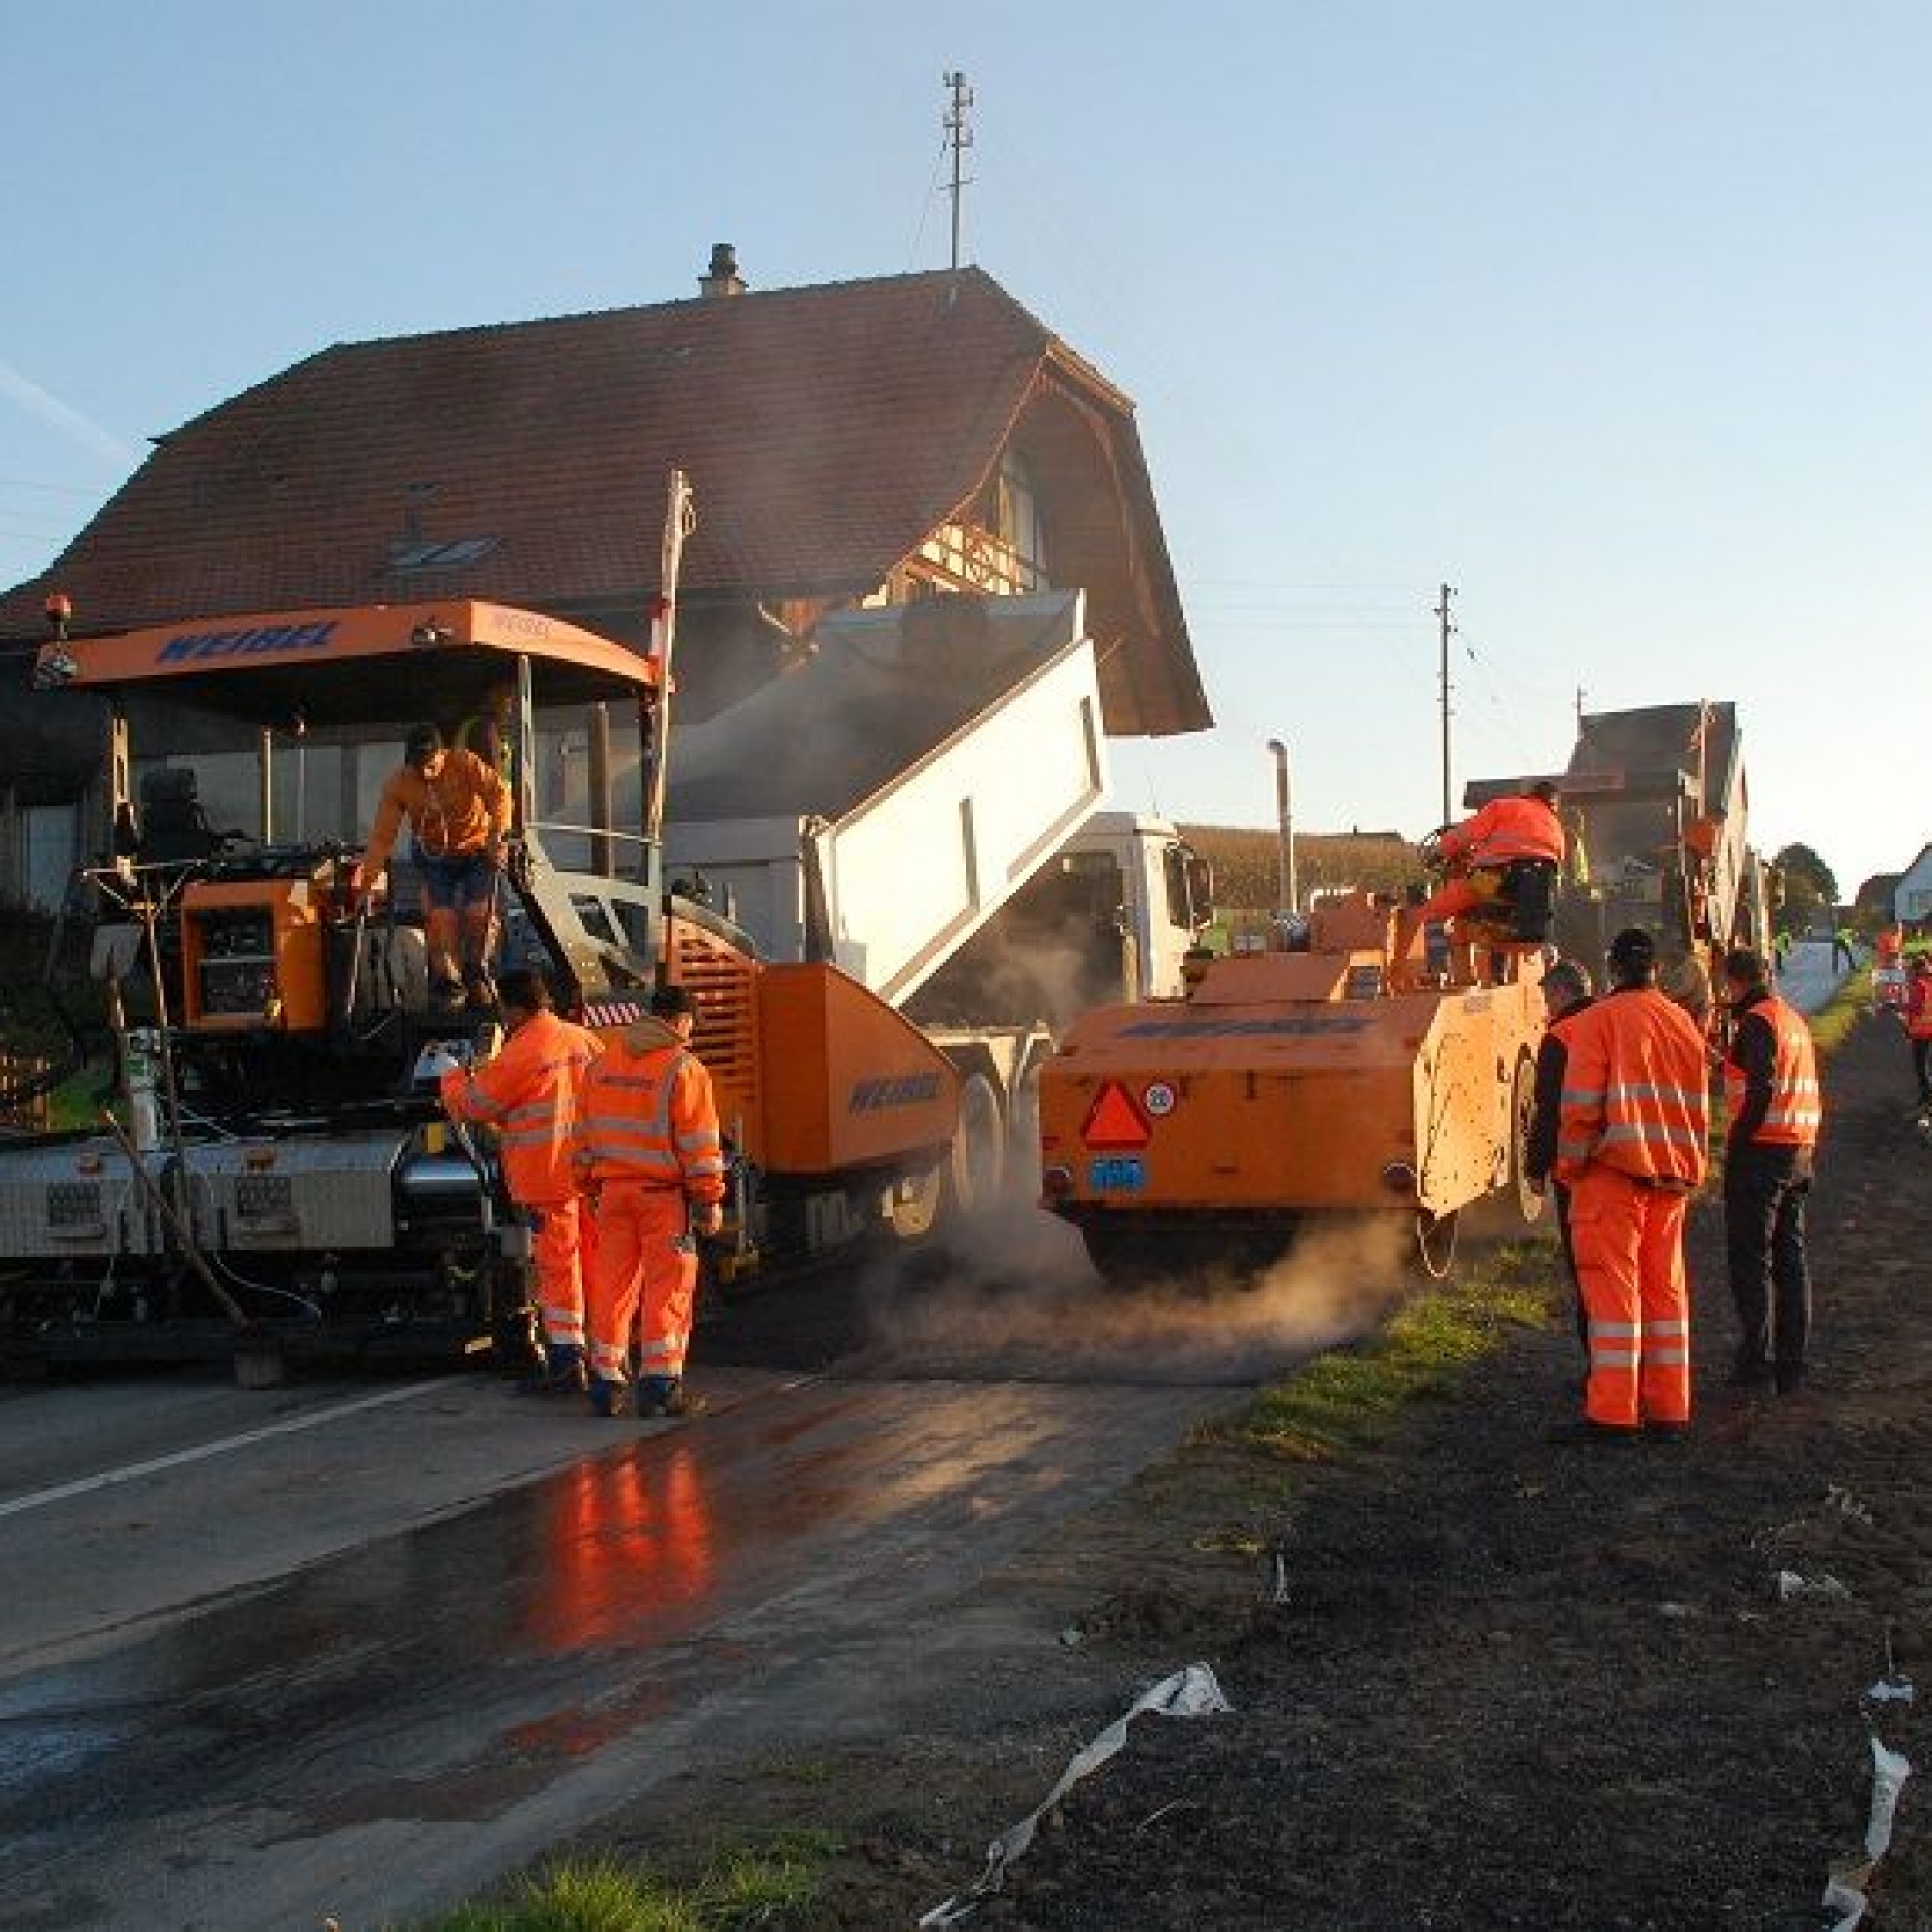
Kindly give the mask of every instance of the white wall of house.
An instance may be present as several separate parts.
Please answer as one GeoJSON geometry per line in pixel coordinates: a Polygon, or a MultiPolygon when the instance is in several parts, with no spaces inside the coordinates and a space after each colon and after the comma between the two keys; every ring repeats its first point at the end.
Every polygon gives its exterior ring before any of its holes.
{"type": "Polygon", "coordinates": [[[1893,917],[1901,922],[1924,922],[1932,919],[1932,846],[1926,846],[1901,876],[1893,895],[1893,917]]]}

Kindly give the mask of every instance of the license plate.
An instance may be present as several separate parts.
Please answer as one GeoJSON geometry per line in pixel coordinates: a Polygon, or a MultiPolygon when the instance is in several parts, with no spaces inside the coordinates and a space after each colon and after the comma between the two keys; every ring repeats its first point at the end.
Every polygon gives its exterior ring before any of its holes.
{"type": "Polygon", "coordinates": [[[1089,1163],[1088,1184],[1091,1192],[1140,1192],[1145,1186],[1144,1163],[1139,1157],[1112,1156],[1093,1159],[1089,1163]]]}

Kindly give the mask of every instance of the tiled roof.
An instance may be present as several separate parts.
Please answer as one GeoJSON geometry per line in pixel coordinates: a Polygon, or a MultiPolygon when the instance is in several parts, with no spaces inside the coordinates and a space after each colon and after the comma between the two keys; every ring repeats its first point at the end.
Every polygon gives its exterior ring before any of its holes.
{"type": "Polygon", "coordinates": [[[639,608],[656,587],[666,476],[676,466],[691,474],[700,516],[683,563],[686,592],[842,597],[867,591],[980,489],[1037,383],[1048,376],[1110,423],[1117,489],[1114,585],[1090,584],[1124,649],[1107,706],[1113,729],[1171,731],[1208,724],[1127,402],[981,271],[967,270],[734,296],[329,348],[175,430],[46,573],[0,598],[0,639],[39,639],[43,593],[56,586],[74,596],[80,635],[184,617],[455,593],[558,610],[639,608]],[[490,540],[457,567],[398,574],[393,561],[412,535],[425,544],[490,540]]]}

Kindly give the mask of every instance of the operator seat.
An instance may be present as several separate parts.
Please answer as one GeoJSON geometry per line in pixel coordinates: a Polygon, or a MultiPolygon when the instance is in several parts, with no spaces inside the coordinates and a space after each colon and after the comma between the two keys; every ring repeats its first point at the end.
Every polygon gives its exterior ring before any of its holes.
{"type": "Polygon", "coordinates": [[[197,775],[192,767],[157,767],[143,774],[140,782],[140,823],[139,857],[144,864],[190,865],[218,856],[239,834],[219,832],[210,824],[199,799],[197,775]]]}
{"type": "Polygon", "coordinates": [[[1554,933],[1558,868],[1554,861],[1524,857],[1503,865],[1501,888],[1488,909],[1488,923],[1500,929],[1494,937],[1512,946],[1538,947],[1549,942],[1554,933]]]}

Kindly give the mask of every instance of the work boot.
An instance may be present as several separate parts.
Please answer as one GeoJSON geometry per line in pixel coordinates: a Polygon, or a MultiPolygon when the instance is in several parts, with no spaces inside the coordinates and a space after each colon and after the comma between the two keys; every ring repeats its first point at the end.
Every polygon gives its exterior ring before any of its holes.
{"type": "Polygon", "coordinates": [[[629,1405],[629,1390],[625,1384],[592,1375],[588,1380],[589,1402],[592,1414],[601,1419],[615,1419],[623,1416],[629,1405]]]}
{"type": "Polygon", "coordinates": [[[546,1344],[537,1364],[516,1383],[515,1392],[520,1395],[536,1396],[581,1394],[587,1387],[587,1374],[581,1348],[573,1344],[546,1344]]]}
{"type": "Polygon", "coordinates": [[[655,1376],[646,1378],[639,1386],[638,1410],[640,1418],[687,1419],[705,1413],[709,1406],[705,1398],[685,1389],[681,1378],[655,1376]]]}
{"type": "Polygon", "coordinates": [[[1645,1441],[1655,1441],[1670,1444],[1679,1444],[1689,1441],[1691,1435],[1691,1426],[1689,1421],[1657,1421],[1644,1423],[1642,1434],[1645,1441]]]}

